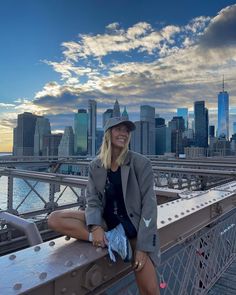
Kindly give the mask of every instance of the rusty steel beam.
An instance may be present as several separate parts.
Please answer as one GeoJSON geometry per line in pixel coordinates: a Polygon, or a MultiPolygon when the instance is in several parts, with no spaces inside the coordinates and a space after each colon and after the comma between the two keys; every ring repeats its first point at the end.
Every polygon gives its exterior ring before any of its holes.
{"type": "MultiPolygon", "coordinates": [[[[101,294],[102,290],[106,290],[106,286],[110,285],[117,280],[117,276],[124,276],[131,271],[131,266],[120,261],[114,264],[110,262],[106,249],[94,249],[90,243],[80,242],[73,239],[69,241],[63,237],[49,242],[4,256],[0,258],[0,264],[5,271],[0,277],[1,292],[4,294],[24,294],[36,295],[43,294],[47,295],[58,294],[101,294]]],[[[229,184],[220,186],[205,192],[182,192],[180,195],[181,199],[173,201],[163,205],[158,206],[158,216],[157,227],[159,228],[162,252],[170,249],[174,246],[182,243],[210,223],[215,222],[221,217],[235,208],[236,182],[234,181],[229,184]]]]}

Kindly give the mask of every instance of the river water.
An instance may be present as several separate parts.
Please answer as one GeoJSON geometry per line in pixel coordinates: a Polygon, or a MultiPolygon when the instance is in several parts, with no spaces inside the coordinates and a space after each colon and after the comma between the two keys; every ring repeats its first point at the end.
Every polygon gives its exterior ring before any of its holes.
{"type": "MultiPolygon", "coordinates": [[[[40,200],[40,198],[35,192],[31,191],[31,189],[23,179],[14,178],[13,185],[13,208],[18,210],[19,213],[23,213],[36,210],[43,209],[45,205],[44,200],[45,202],[49,202],[49,184],[42,182],[36,184],[36,181],[28,181],[32,186],[36,185],[35,189],[40,195],[44,201],[40,200]],[[18,207],[21,202],[23,202],[19,209],[18,207]]],[[[7,209],[8,181],[8,179],[5,175],[0,178],[0,209],[5,210],[7,209]]],[[[55,193],[55,201],[60,205],[68,203],[73,203],[77,201],[77,196],[73,193],[69,187],[65,191],[60,199],[57,201],[57,198],[59,197],[60,193],[64,188],[64,186],[60,186],[60,192],[55,193]]],[[[77,193],[81,192],[79,188],[74,188],[77,193]]]]}

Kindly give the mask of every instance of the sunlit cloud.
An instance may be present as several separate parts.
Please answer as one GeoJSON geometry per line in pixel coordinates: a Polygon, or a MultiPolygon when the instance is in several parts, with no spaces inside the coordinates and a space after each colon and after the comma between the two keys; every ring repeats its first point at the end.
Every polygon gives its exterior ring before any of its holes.
{"type": "Polygon", "coordinates": [[[16,106],[14,104],[0,103],[0,107],[3,108],[10,108],[16,106]]]}

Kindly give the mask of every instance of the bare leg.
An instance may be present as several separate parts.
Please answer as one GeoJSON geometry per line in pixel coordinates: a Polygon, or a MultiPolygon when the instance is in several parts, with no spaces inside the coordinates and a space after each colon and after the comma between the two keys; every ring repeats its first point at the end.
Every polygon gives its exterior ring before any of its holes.
{"type": "MultiPolygon", "coordinates": [[[[146,262],[143,268],[139,271],[138,272],[134,271],[135,276],[138,287],[141,295],[160,295],[160,291],[159,287],[158,280],[155,268],[150,258],[148,257],[146,262]]],[[[134,253],[135,253],[136,243],[136,239],[131,239],[130,242],[133,252],[134,253]]]]}
{"type": "Polygon", "coordinates": [[[86,224],[85,223],[85,215],[84,211],[63,210],[59,210],[51,213],[48,218],[48,224],[49,228],[53,229],[53,230],[65,235],[67,235],[74,238],[88,241],[89,235],[86,224]]]}
{"type": "Polygon", "coordinates": [[[146,262],[144,266],[140,271],[136,272],[135,273],[136,281],[141,295],[160,295],[160,289],[159,289],[157,277],[155,269],[153,264],[150,258],[148,257],[146,262]]]}

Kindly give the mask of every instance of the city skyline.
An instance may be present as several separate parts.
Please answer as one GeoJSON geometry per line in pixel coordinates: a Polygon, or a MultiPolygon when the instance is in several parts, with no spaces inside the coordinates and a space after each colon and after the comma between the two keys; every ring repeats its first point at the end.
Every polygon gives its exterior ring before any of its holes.
{"type": "Polygon", "coordinates": [[[0,52],[1,63],[0,76],[2,82],[0,89],[0,151],[11,151],[12,147],[13,132],[18,114],[28,111],[48,117],[51,123],[53,131],[63,131],[65,126],[73,126],[73,118],[78,108],[87,108],[88,100],[97,100],[98,126],[102,126],[102,113],[113,106],[115,99],[119,101],[122,110],[126,105],[131,120],[139,120],[139,105],[150,105],[156,108],[156,113],[169,120],[173,117],[177,108],[188,108],[192,113],[194,101],[204,100],[209,111],[209,124],[217,126],[217,95],[221,90],[222,76],[225,75],[225,90],[230,94],[230,130],[236,118],[236,85],[235,80],[236,46],[235,42],[236,8],[234,1],[219,1],[215,3],[180,1],[176,7],[173,1],[161,2],[153,1],[120,1],[119,5],[108,1],[70,1],[70,5],[64,0],[36,1],[32,2],[24,0],[19,3],[12,1],[1,3],[1,33],[3,45],[0,52]]]}

